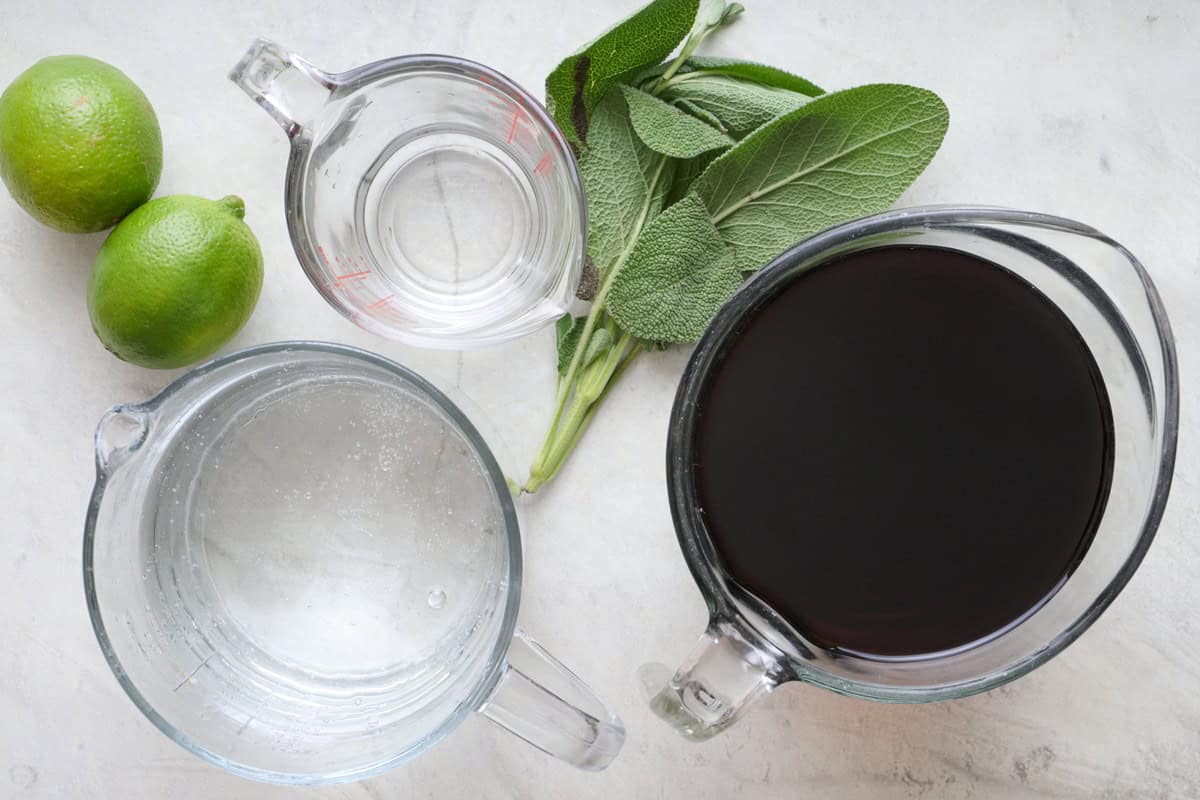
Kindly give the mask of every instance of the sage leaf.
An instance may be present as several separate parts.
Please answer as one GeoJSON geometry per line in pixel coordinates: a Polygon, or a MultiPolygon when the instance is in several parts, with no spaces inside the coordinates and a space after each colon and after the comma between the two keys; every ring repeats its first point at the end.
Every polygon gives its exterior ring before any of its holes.
{"type": "Polygon", "coordinates": [[[675,162],[675,168],[673,173],[669,190],[665,199],[665,205],[670,206],[677,202],[688,194],[695,179],[699,177],[716,157],[720,155],[720,151],[711,151],[694,158],[675,162]]]}
{"type": "Polygon", "coordinates": [[[629,75],[623,82],[631,86],[650,92],[658,78],[662,76],[672,65],[672,61],[665,61],[658,64],[648,66],[629,75]]]}
{"type": "Polygon", "coordinates": [[[687,66],[690,70],[735,77],[772,87],[793,91],[811,97],[815,97],[825,93],[823,89],[804,78],[775,67],[754,62],[717,57],[695,56],[688,60],[687,66]]]}
{"type": "Polygon", "coordinates": [[[712,150],[728,148],[734,144],[733,140],[710,125],[637,88],[621,85],[627,103],[633,128],[643,143],[653,151],[675,158],[688,159],[712,150]]]}
{"type": "Polygon", "coordinates": [[[608,351],[614,343],[615,339],[611,331],[606,328],[597,328],[590,338],[581,363],[581,367],[587,367],[608,351]]]}
{"type": "Polygon", "coordinates": [[[623,330],[641,339],[662,342],[689,342],[699,338],[720,306],[734,293],[743,280],[731,249],[725,246],[702,200],[693,193],[663,212],[642,232],[623,268],[615,277],[606,301],[606,309],[623,330]]]}
{"type": "Polygon", "coordinates": [[[586,323],[586,317],[573,317],[569,314],[565,314],[557,320],[555,325],[557,358],[557,371],[560,378],[565,376],[578,344],[581,335],[586,323]]]}
{"type": "Polygon", "coordinates": [[[791,111],[809,101],[809,97],[800,93],[726,75],[695,71],[674,78],[665,84],[659,96],[668,101],[685,100],[715,116],[729,133],[736,138],[745,135],[775,118],[791,111]]]}
{"type": "Polygon", "coordinates": [[[689,32],[697,15],[699,0],[653,0],[647,5],[610,29],[580,51],[564,59],[546,78],[546,95],[547,109],[568,140],[578,148],[588,141],[591,114],[613,85],[623,77],[662,60],[671,53],[689,32]]]}
{"type": "Polygon", "coordinates": [[[694,35],[702,32],[706,29],[720,26],[727,9],[725,0],[699,0],[697,11],[689,34],[694,35]]]}
{"type": "Polygon", "coordinates": [[[735,1],[727,5],[722,14],[720,21],[720,26],[729,26],[739,16],[745,12],[745,7],[735,1]]]}
{"type": "Polygon", "coordinates": [[[654,181],[651,187],[651,194],[650,201],[647,205],[647,212],[643,227],[655,218],[674,201],[670,196],[673,181],[679,164],[684,163],[679,160],[663,157],[662,168],[658,169],[653,177],[654,181]]]}
{"type": "Polygon", "coordinates": [[[740,271],[755,271],[792,244],[830,226],[888,208],[927,166],[942,142],[949,120],[947,108],[936,94],[916,87],[891,84],[875,84],[824,95],[761,128],[713,161],[692,187],[704,202],[723,241],[733,248],[740,271]]]}
{"type": "Polygon", "coordinates": [[[722,133],[727,134],[723,124],[719,119],[704,109],[685,99],[675,101],[676,107],[708,124],[722,133]]]}
{"type": "Polygon", "coordinates": [[[588,203],[588,254],[602,277],[636,237],[641,228],[661,210],[670,176],[669,159],[647,148],[634,131],[624,95],[614,88],[597,106],[592,116],[589,146],[578,162],[588,203]]]}
{"type": "MultiPolygon", "coordinates": [[[[722,75],[774,88],[790,91],[809,97],[815,97],[825,93],[823,89],[807,79],[778,68],[756,62],[709,56],[691,56],[678,70],[676,74],[668,83],[679,84],[705,76],[722,75]]],[[[647,67],[635,73],[626,81],[631,85],[648,90],[670,65],[668,61],[660,64],[647,67]]]]}

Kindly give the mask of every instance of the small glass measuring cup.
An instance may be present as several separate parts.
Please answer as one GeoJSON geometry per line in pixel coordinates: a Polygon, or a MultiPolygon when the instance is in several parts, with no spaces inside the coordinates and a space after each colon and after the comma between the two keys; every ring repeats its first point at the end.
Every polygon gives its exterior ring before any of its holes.
{"type": "Polygon", "coordinates": [[[314,286],[332,306],[367,331],[429,348],[486,345],[518,337],[555,320],[567,310],[579,283],[585,251],[586,212],[579,174],[567,143],[537,100],[498,72],[465,59],[440,55],[411,55],[379,61],[338,74],[326,73],[271,41],[254,41],[229,77],[271,115],[286,131],[292,145],[285,187],[286,219],[297,257],[314,286]]]}
{"type": "Polygon", "coordinates": [[[615,757],[624,739],[622,723],[581,681],[515,627],[522,574],[519,524],[512,498],[495,459],[470,422],[447,398],[415,374],[385,359],[354,348],[315,342],[283,342],[245,350],[200,367],[143,404],[115,406],[101,421],[96,434],[97,479],[87,516],[84,540],[84,580],[89,614],[104,655],[126,694],[159,729],[188,750],[235,774],[278,783],[315,784],[361,779],[382,772],[436,744],[475,710],[546,752],[583,769],[602,769],[615,757]]]}
{"type": "MultiPolygon", "coordinates": [[[[710,625],[689,658],[674,674],[656,663],[642,668],[642,678],[654,711],[687,738],[704,741],[733,724],[749,705],[783,682],[800,681],[851,696],[886,702],[911,703],[952,699],[986,691],[1022,676],[1060,652],[1092,624],[1128,582],[1149,547],[1163,513],[1172,477],[1178,429],[1179,392],[1174,343],[1163,305],[1146,270],[1125,248],[1091,227],[1059,217],[988,207],[933,207],[898,210],[847,223],[807,239],[766,266],[720,310],[693,353],[677,392],[668,439],[667,474],[672,513],[681,550],[710,610],[710,625]],[[1115,455],[1110,496],[1088,552],[1057,592],[1020,623],[992,637],[953,650],[912,657],[876,658],[826,649],[808,640],[765,602],[733,581],[706,530],[693,475],[698,402],[710,372],[751,317],[800,273],[843,254],[894,244],[928,245],[969,253],[1007,268],[1052,300],[1074,324],[1098,363],[1112,407],[1115,455]]],[[[797,582],[822,564],[795,564],[797,582]]]]}

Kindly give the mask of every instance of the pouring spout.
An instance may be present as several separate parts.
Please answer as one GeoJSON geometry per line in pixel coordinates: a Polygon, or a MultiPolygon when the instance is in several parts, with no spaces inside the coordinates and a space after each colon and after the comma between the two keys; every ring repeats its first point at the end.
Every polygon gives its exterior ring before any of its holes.
{"type": "Polygon", "coordinates": [[[145,408],[135,405],[117,405],[106,412],[99,422],[95,435],[95,444],[97,463],[102,470],[110,470],[128,454],[137,450],[145,440],[150,426],[150,414],[145,408]]]}
{"type": "Polygon", "coordinates": [[[776,656],[747,639],[736,626],[726,621],[714,619],[686,663],[672,675],[668,669],[658,664],[646,664],[639,672],[643,690],[654,713],[687,739],[703,741],[713,737],[735,722],[749,705],[789,678],[776,656]]]}
{"type": "Polygon", "coordinates": [[[273,42],[261,38],[255,40],[229,74],[230,80],[241,88],[279,123],[290,139],[295,139],[309,126],[337,84],[333,77],[273,42]]]}

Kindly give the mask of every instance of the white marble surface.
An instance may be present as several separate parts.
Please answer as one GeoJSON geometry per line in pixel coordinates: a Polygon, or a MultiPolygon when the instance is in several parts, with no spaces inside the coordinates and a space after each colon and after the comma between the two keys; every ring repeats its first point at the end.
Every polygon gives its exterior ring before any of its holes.
{"type": "MultiPolygon", "coordinates": [[[[1200,797],[1200,509],[1197,404],[1191,379],[1200,367],[1200,6],[1193,0],[1019,0],[1003,3],[748,0],[746,17],[708,48],[789,67],[830,88],[877,80],[914,82],[938,90],[952,109],[952,124],[942,152],[901,203],[987,202],[1074,216],[1125,242],[1150,268],[1172,312],[1183,376],[1183,431],[1174,491],[1158,540],[1125,593],[1084,638],[1036,673],[988,695],[918,708],[875,705],[792,684],[779,690],[728,734],[702,745],[688,744],[653,719],[640,700],[633,672],[644,661],[682,659],[704,623],[704,607],[677,551],[666,504],[662,458],[668,407],[686,352],[647,357],[632,370],[555,486],[526,504],[527,581],[521,621],[619,708],[630,730],[626,749],[611,770],[594,776],[563,767],[478,718],[418,760],[370,782],[320,789],[286,789],[238,780],[188,755],[156,731],[127,701],[100,656],[87,620],[80,578],[81,525],[92,478],[91,435],[96,418],[113,402],[146,399],[174,376],[121,364],[103,350],[89,329],[83,293],[90,262],[103,236],[67,236],[41,227],[0,196],[0,577],[0,798],[163,798],[197,800],[456,798],[1005,798],[1016,797],[1121,798],[1200,797]]],[[[450,51],[494,65],[534,89],[558,58],[610,24],[635,3],[471,3],[213,1],[189,5],[40,0],[6,4],[0,15],[0,85],[46,54],[80,52],[112,61],[141,83],[161,116],[166,152],[160,193],[241,194],[266,254],[266,284],[258,311],[229,349],[284,338],[324,338],[373,348],[469,395],[507,443],[513,468],[529,461],[548,414],[552,384],[550,333],[499,349],[462,355],[421,352],[368,337],[325,306],[295,265],[281,212],[286,143],[280,130],[223,76],[254,35],[272,37],[331,70],[409,51],[450,51]]]]}

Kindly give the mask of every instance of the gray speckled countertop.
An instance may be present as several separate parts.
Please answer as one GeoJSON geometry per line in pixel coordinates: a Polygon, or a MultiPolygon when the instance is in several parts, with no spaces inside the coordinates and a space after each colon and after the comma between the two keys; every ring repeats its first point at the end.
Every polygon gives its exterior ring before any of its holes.
{"type": "MultiPolygon", "coordinates": [[[[95,421],[110,403],[147,398],[174,376],[123,365],[107,355],[90,331],[84,299],[87,271],[102,236],[67,237],[40,227],[0,195],[0,631],[0,797],[204,800],[454,798],[1141,798],[1200,797],[1200,466],[1192,379],[1200,364],[1200,6],[1192,0],[1079,0],[985,3],[747,0],[747,15],[708,48],[781,65],[834,89],[868,81],[905,81],[934,88],[947,100],[953,119],[943,150],[901,203],[982,202],[1062,214],[1093,224],[1127,245],[1151,271],[1172,314],[1183,376],[1183,429],[1174,492],[1157,541],[1123,596],[1081,640],[1036,673],[989,694],[951,703],[901,708],[848,699],[799,685],[784,686],[725,735],[699,746],[682,741],[643,708],[634,672],[645,661],[677,662],[690,650],[705,613],[672,535],[662,473],[668,405],[687,352],[680,350],[641,360],[611,399],[558,483],[525,505],[527,574],[521,621],[620,710],[630,731],[626,749],[608,772],[588,775],[558,764],[476,718],[419,760],[366,783],[295,791],[238,780],[194,758],[163,737],[129,704],[101,658],[87,620],[80,580],[80,531],[92,479],[91,436],[95,421]]],[[[285,137],[223,76],[255,35],[268,36],[334,71],[405,51],[453,52],[493,65],[534,89],[560,56],[605,28],[635,3],[471,2],[234,3],[164,4],[43,1],[7,4],[0,25],[0,85],[51,52],[81,52],[114,62],[141,83],[162,118],[167,160],[159,193],[241,194],[266,253],[267,281],[257,313],[229,349],[284,338],[330,339],[375,349],[474,399],[480,418],[507,443],[509,464],[528,463],[547,417],[553,381],[549,331],[495,350],[460,355],[418,351],[369,337],[323,305],[294,262],[281,211],[285,137]]]]}

